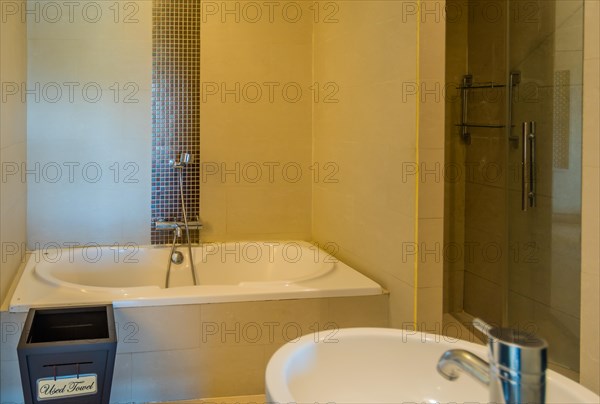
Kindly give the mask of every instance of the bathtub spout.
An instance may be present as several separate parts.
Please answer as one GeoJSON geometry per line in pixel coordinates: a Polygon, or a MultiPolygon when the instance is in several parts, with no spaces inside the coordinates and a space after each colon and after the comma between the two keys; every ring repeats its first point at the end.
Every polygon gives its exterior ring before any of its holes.
{"type": "MultiPolygon", "coordinates": [[[[175,231],[183,229],[186,225],[184,221],[175,221],[157,220],[155,223],[156,230],[170,231],[175,230],[175,231]]],[[[188,225],[191,230],[199,230],[203,228],[202,222],[198,220],[193,221],[188,221],[188,225]]]]}

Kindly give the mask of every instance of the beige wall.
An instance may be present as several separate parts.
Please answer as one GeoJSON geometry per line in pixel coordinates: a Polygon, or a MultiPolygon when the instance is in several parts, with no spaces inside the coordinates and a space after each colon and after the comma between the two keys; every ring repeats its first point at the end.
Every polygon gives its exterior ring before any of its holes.
{"type": "Polygon", "coordinates": [[[0,2],[0,80],[4,100],[0,100],[0,161],[2,176],[0,180],[0,246],[1,250],[0,269],[0,304],[4,299],[21,261],[21,255],[24,251],[26,240],[26,217],[27,189],[18,172],[21,165],[27,158],[26,133],[26,106],[19,95],[9,96],[15,92],[14,86],[26,82],[27,72],[27,27],[19,14],[12,14],[12,7],[24,7],[24,1],[0,2]]]}
{"type": "Polygon", "coordinates": [[[341,1],[338,22],[329,24],[315,24],[314,47],[314,73],[316,82],[332,82],[339,88],[338,103],[315,103],[313,116],[314,162],[332,162],[337,169],[336,182],[322,181],[313,185],[313,237],[319,244],[332,243],[339,247],[338,257],[390,290],[390,318],[392,327],[412,325],[414,319],[414,255],[403,254],[403,249],[412,251],[415,241],[416,189],[414,176],[406,177],[400,175],[407,165],[414,166],[416,154],[416,123],[417,103],[414,96],[403,99],[403,86],[416,84],[417,78],[416,18],[403,18],[402,3],[393,1],[341,1]]]}
{"type": "Polygon", "coordinates": [[[446,25],[443,12],[446,0],[426,0],[421,3],[419,34],[419,80],[420,86],[419,101],[418,158],[419,175],[418,182],[418,252],[416,285],[417,300],[416,321],[419,328],[423,330],[438,333],[442,333],[443,295],[444,209],[445,147],[445,99],[447,95],[444,89],[445,77],[445,47],[446,25]]]}
{"type": "MultiPolygon", "coordinates": [[[[420,87],[433,88],[443,81],[444,28],[442,19],[431,18],[421,25],[421,51],[419,59],[416,15],[411,7],[417,3],[397,1],[340,1],[338,22],[329,24],[315,24],[314,47],[314,81],[321,83],[334,82],[339,90],[337,103],[315,103],[313,117],[314,163],[332,162],[337,169],[336,182],[320,181],[313,185],[313,238],[321,244],[334,243],[339,249],[338,255],[351,265],[379,282],[390,291],[390,320],[393,327],[410,327],[416,322],[424,328],[441,324],[442,302],[442,275],[441,260],[430,257],[424,258],[416,252],[417,246],[426,245],[429,249],[442,241],[443,183],[420,176],[414,171],[423,164],[430,168],[443,161],[443,133],[444,109],[439,90],[430,97],[419,97],[416,93],[420,87]]],[[[444,2],[430,2],[439,6],[444,2]]]]}
{"type": "Polygon", "coordinates": [[[28,175],[28,236],[30,249],[73,242],[111,245],[117,243],[149,243],[150,208],[151,138],[152,1],[124,2],[76,2],[72,11],[62,2],[29,1],[28,8],[39,12],[28,17],[28,42],[29,68],[27,88],[37,92],[27,97],[28,117],[28,167],[39,176],[28,175]]]}
{"type": "Polygon", "coordinates": [[[263,3],[241,2],[222,3],[203,2],[201,62],[202,99],[201,104],[201,217],[205,224],[202,240],[276,239],[311,239],[311,174],[312,41],[312,19],[307,2],[280,2],[271,12],[263,3]]]}
{"type": "Polygon", "coordinates": [[[584,87],[583,144],[582,246],[581,330],[580,383],[600,394],[600,311],[600,253],[598,247],[600,243],[600,119],[600,58],[599,54],[600,44],[600,3],[595,0],[585,0],[584,40],[584,87]]]}

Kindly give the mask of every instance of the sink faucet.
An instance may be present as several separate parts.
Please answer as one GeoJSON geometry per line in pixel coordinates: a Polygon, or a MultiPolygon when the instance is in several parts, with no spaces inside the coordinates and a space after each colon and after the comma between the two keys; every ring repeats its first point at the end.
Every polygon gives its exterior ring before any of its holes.
{"type": "Polygon", "coordinates": [[[526,332],[505,328],[492,328],[486,325],[485,330],[480,328],[484,323],[480,320],[476,320],[475,325],[488,336],[488,355],[489,363],[468,351],[459,349],[446,351],[438,361],[437,370],[442,376],[451,381],[455,381],[463,370],[489,389],[490,402],[511,404],[530,403],[545,404],[547,358],[547,344],[544,340],[526,332]]]}

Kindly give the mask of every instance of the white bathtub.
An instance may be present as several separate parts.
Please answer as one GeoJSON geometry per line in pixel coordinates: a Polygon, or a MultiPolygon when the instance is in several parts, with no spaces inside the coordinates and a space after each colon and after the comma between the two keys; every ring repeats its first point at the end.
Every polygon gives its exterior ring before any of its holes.
{"type": "Polygon", "coordinates": [[[205,243],[192,249],[199,285],[194,287],[186,248],[178,248],[185,256],[184,264],[172,265],[170,288],[164,288],[170,247],[138,247],[133,245],[121,248],[89,246],[85,248],[51,249],[33,252],[29,257],[10,301],[10,312],[23,312],[33,307],[112,303],[117,307],[150,306],[326,297],[377,295],[384,292],[379,285],[312,244],[300,241],[205,243]]]}

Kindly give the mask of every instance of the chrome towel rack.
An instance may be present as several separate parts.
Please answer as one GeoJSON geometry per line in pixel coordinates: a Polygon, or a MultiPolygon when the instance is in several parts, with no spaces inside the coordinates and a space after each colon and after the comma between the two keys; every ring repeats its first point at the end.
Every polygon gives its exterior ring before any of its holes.
{"type": "MultiPolygon", "coordinates": [[[[500,129],[507,127],[503,124],[493,124],[469,122],[468,105],[468,91],[474,90],[504,88],[508,85],[494,82],[476,83],[473,82],[473,75],[469,75],[463,76],[462,84],[459,88],[461,93],[461,122],[455,126],[461,127],[461,137],[465,144],[471,144],[471,136],[468,128],[479,128],[500,129]]],[[[516,71],[510,73],[509,77],[508,92],[508,112],[507,117],[510,127],[512,127],[512,108],[513,88],[520,83],[521,72],[516,71]]],[[[509,135],[509,140],[514,141],[511,134],[509,135]]],[[[518,142],[518,137],[515,138],[518,142]]]]}

